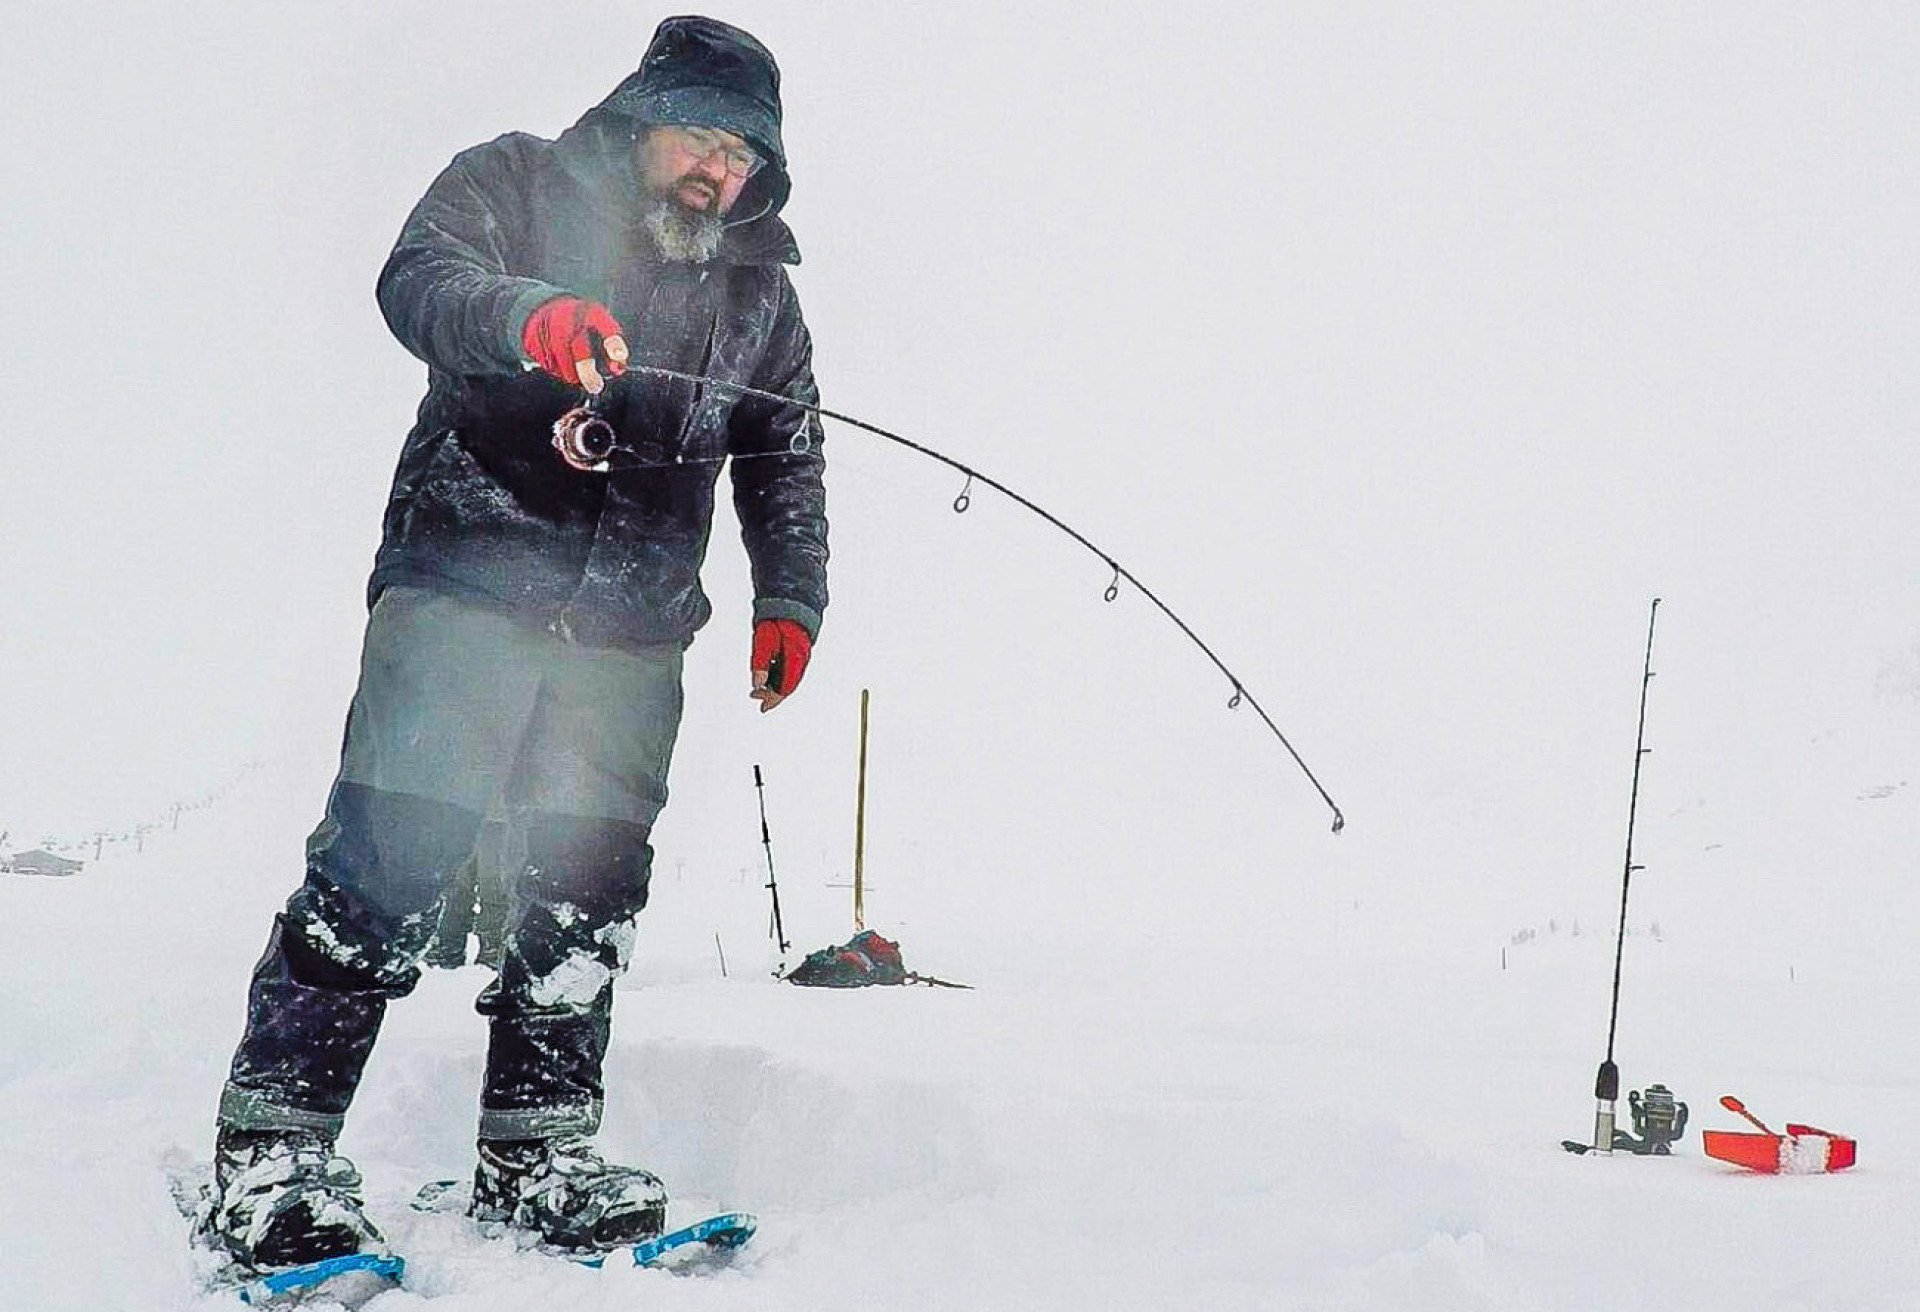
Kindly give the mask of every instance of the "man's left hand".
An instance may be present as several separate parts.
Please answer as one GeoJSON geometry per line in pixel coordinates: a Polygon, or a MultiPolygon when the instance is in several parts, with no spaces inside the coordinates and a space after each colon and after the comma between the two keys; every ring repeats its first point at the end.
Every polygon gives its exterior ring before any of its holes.
{"type": "Polygon", "coordinates": [[[754,626],[751,659],[752,697],[759,702],[762,713],[770,710],[794,691],[804,674],[810,655],[812,642],[805,629],[793,619],[761,619],[754,626]]]}

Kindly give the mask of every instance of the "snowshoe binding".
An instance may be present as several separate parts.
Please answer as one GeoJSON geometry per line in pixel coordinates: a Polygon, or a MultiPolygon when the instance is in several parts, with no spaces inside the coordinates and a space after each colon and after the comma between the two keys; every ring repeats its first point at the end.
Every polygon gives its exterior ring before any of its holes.
{"type": "Polygon", "coordinates": [[[216,1142],[213,1180],[196,1221],[197,1237],[208,1247],[228,1254],[241,1266],[253,1272],[271,1272],[364,1253],[387,1254],[383,1235],[365,1215],[360,1174],[348,1160],[335,1153],[331,1138],[312,1131],[242,1131],[222,1126],[216,1142]]]}
{"type": "Polygon", "coordinates": [[[479,1222],[504,1224],[527,1233],[545,1246],[570,1253],[602,1252],[659,1237],[665,1227],[667,1196],[663,1184],[647,1170],[608,1164],[584,1137],[526,1140],[481,1140],[469,1214],[479,1222]]]}

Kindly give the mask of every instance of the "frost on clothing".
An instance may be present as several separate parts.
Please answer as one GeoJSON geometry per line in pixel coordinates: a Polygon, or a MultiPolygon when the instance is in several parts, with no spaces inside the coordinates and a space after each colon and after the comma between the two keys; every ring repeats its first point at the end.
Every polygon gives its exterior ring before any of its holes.
{"type": "MultiPolygon", "coordinates": [[[[638,929],[632,918],[600,926],[591,935],[592,947],[575,943],[558,962],[542,974],[528,979],[525,985],[528,1000],[537,1007],[584,1012],[628,965],[638,929]]],[[[554,933],[565,927],[592,923],[589,913],[567,902],[546,910],[544,914],[554,922],[554,933]]]]}
{"type": "Polygon", "coordinates": [[[438,927],[450,881],[469,859],[493,800],[516,820],[525,860],[513,875],[499,978],[478,1002],[492,1029],[487,1081],[482,1091],[483,1130],[588,1132],[597,1123],[612,981],[631,960],[635,917],[646,904],[651,869],[650,824],[668,795],[665,781],[681,711],[681,651],[587,650],[490,607],[397,587],[381,597],[372,616],[339,779],[309,846],[307,880],[290,900],[252,982],[248,1022],[222,1106],[223,1122],[256,1129],[309,1127],[337,1133],[390,1000],[411,993],[438,927]]]}
{"type": "MultiPolygon", "coordinates": [[[[483,1094],[482,1133],[490,1137],[521,1138],[564,1132],[590,1133],[598,1126],[614,978],[628,966],[635,937],[633,919],[646,903],[651,861],[645,827],[612,821],[542,816],[528,828],[529,864],[515,884],[514,910],[499,976],[478,1001],[492,1028],[483,1094]]],[[[431,907],[398,914],[368,895],[364,880],[334,864],[340,848],[368,841],[349,813],[339,842],[318,852],[306,886],[292,898],[252,979],[248,1030],[236,1055],[221,1119],[248,1128],[305,1127],[338,1133],[390,999],[410,993],[420,977],[416,963],[433,934],[431,907]]],[[[344,783],[335,789],[336,804],[363,791],[344,783]]]]}
{"type": "Polygon", "coordinates": [[[776,213],[789,185],[777,164],[761,170],[741,195],[715,261],[701,265],[663,262],[642,227],[632,121],[617,94],[554,142],[514,133],[460,154],[415,207],[379,279],[379,304],[399,341],[429,365],[429,390],[399,460],[369,593],[400,583],[482,598],[544,623],[561,622],[584,643],[687,643],[712,613],[700,583],[720,465],[732,456],[733,499],[753,574],[755,618],[792,618],[817,635],[826,603],[827,530],[820,427],[809,337],[785,264],[799,260],[791,233],[776,213]],[[555,458],[545,435],[584,394],[520,361],[520,327],[539,303],[563,293],[606,305],[627,331],[633,364],[719,378],[794,399],[793,405],[633,371],[613,382],[595,405],[639,465],[586,475],[555,458]]]}
{"type": "Polygon", "coordinates": [[[485,1139],[516,1139],[592,1133],[598,1128],[603,1098],[601,1069],[609,1038],[614,979],[628,966],[635,938],[634,919],[646,903],[652,852],[641,829],[548,820],[529,835],[530,860],[515,891],[515,914],[498,979],[480,996],[479,1009],[489,1016],[491,1033],[483,1088],[480,1134],[485,1139]]]}

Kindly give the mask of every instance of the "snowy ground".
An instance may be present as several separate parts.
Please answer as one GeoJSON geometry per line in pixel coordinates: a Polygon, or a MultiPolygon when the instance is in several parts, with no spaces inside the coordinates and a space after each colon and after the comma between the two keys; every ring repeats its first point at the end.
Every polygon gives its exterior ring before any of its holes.
{"type": "MultiPolygon", "coordinates": [[[[1220,920],[1173,902],[1109,918],[1096,933],[967,922],[958,895],[883,893],[914,967],[976,983],[977,990],[805,991],[769,980],[758,873],[697,876],[667,852],[617,1013],[606,1144],[662,1173],[684,1209],[751,1208],[764,1224],[748,1260],[714,1278],[577,1270],[476,1240],[453,1219],[412,1214],[403,1201],[420,1181],[465,1172],[483,1034],[470,1005],[485,972],[436,973],[391,1015],[344,1143],[366,1172],[374,1212],[412,1262],[410,1286],[372,1305],[401,1309],[852,1308],[1896,1309],[1920,1296],[1920,1133],[1911,1110],[1920,1052],[1909,1018],[1913,969],[1839,959],[1783,969],[1718,949],[1689,917],[1630,937],[1622,1064],[1630,1087],[1663,1080],[1693,1105],[1693,1127],[1672,1160],[1573,1158],[1556,1144],[1587,1135],[1612,945],[1604,929],[1538,925],[1531,940],[1471,955],[1397,947],[1363,909],[1310,926],[1266,908],[1220,920]],[[1747,1177],[1699,1155],[1699,1126],[1739,1127],[1713,1101],[1733,1090],[1771,1120],[1807,1119],[1860,1138],[1861,1166],[1845,1176],[1747,1177]]],[[[10,1197],[0,1308],[153,1310],[222,1307],[192,1292],[182,1225],[164,1191],[162,1160],[205,1150],[212,1106],[239,1020],[244,975],[289,877],[260,854],[297,850],[311,772],[264,769],[178,831],[65,880],[10,877],[0,884],[1,962],[0,1146],[10,1197]]],[[[798,861],[786,887],[790,931],[806,945],[832,938],[844,894],[798,861]]],[[[1911,796],[1866,798],[1888,831],[1912,831],[1911,796]]]]}
{"type": "MultiPolygon", "coordinates": [[[[1405,2],[878,5],[866,0],[739,0],[724,10],[780,54],[804,300],[826,403],[965,459],[1075,524],[1175,606],[1281,722],[1347,812],[1345,834],[1205,660],[1100,561],[980,486],[961,516],[952,472],[838,426],[828,428],[834,605],[801,695],[762,719],[745,696],[750,584],[724,496],[705,575],[716,618],[689,654],[687,711],[639,954],[616,1011],[607,1146],[658,1168],[686,1209],[740,1205],[764,1221],[747,1261],[715,1280],[549,1267],[404,1208],[415,1183],[466,1170],[480,1067],[479,970],[434,975],[392,1015],[344,1139],[414,1276],[375,1309],[970,1309],[1807,1310],[1920,1307],[1920,1035],[1914,1026],[1920,847],[1920,316],[1919,23],[1910,4],[1405,2]],[[764,764],[789,932],[799,951],[847,936],[856,695],[874,689],[870,923],[903,941],[910,966],[978,988],[811,994],[770,981],[751,765],[764,764]],[[1649,598],[1663,596],[1618,1054],[1627,1088],[1669,1084],[1695,1117],[1672,1160],[1574,1158],[1605,1036],[1633,724],[1649,598]],[[1833,1178],[1747,1178],[1698,1155],[1719,1096],[1859,1137],[1859,1169],[1833,1178]]],[[[0,43],[8,312],[0,317],[0,431],[10,456],[0,528],[0,829],[13,849],[161,824],[65,881],[0,876],[0,1312],[200,1312],[160,1163],[205,1150],[252,963],[320,808],[351,687],[379,511],[424,372],[386,333],[370,290],[409,204],[456,151],[511,129],[555,135],[631,70],[660,12],[599,10],[557,34],[520,0],[434,5],[36,5],[32,7],[0,43]]]]}

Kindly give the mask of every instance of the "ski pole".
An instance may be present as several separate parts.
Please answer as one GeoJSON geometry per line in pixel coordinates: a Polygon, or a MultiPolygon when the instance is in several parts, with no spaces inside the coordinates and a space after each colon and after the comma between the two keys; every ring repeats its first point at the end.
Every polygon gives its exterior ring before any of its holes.
{"type": "Polygon", "coordinates": [[[758,794],[763,843],[767,860],[768,876],[767,888],[770,892],[772,909],[770,931],[778,944],[783,963],[790,946],[784,935],[770,836],[767,822],[764,795],[764,783],[760,766],[756,763],[754,767],[755,786],[758,794]]]}
{"type": "Polygon", "coordinates": [[[1653,673],[1651,666],[1654,632],[1660,598],[1655,597],[1651,603],[1632,778],[1622,885],[1620,918],[1617,936],[1606,1053],[1597,1073],[1595,1085],[1596,1108],[1593,1147],[1598,1152],[1611,1153],[1619,1086],[1619,1074],[1614,1056],[1629,891],[1632,873],[1641,868],[1633,861],[1633,846],[1638,792],[1643,758],[1648,752],[1644,736],[1648,690],[1653,673]]]}
{"type": "Polygon", "coordinates": [[[912,984],[921,984],[929,986],[961,990],[972,990],[973,986],[967,984],[950,981],[913,972],[909,972],[904,976],[903,983],[912,984]]]}
{"type": "Polygon", "coordinates": [[[853,881],[854,922],[856,931],[864,929],[864,869],[863,865],[868,746],[869,690],[862,688],[860,700],[858,774],[853,881]]]}
{"type": "MultiPolygon", "coordinates": [[[[964,475],[967,482],[953,504],[955,512],[964,512],[970,504],[972,484],[978,480],[1049,523],[1100,559],[1113,573],[1103,596],[1108,603],[1116,600],[1125,579],[1169,620],[1207,657],[1232,688],[1227,709],[1236,709],[1245,701],[1255,712],[1331,811],[1333,834],[1344,830],[1345,816],[1308,764],[1253,694],[1191,626],[1125,567],[1075,528],[1011,487],[937,450],[873,424],[808,401],[714,377],[630,362],[623,377],[646,375],[692,384],[718,387],[737,394],[794,406],[817,416],[834,420],[894,443],[936,461],[964,475]]],[[[610,425],[596,417],[591,403],[564,414],[554,432],[563,456],[577,468],[597,472],[614,469],[649,467],[660,461],[616,461],[612,458],[623,451],[610,425]]],[[[787,451],[763,453],[767,456],[807,456],[811,441],[804,432],[795,435],[787,451]]],[[[735,460],[759,456],[732,456],[735,460]]]]}

